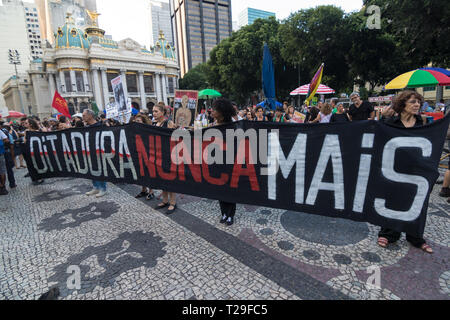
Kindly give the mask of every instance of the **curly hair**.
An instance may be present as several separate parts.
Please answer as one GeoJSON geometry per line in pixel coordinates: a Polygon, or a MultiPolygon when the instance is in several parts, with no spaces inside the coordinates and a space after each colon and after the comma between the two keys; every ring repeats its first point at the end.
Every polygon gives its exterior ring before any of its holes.
{"type": "Polygon", "coordinates": [[[331,112],[332,114],[332,108],[330,104],[329,103],[325,103],[322,107],[321,109],[321,113],[326,116],[330,114],[331,112]]]}
{"type": "Polygon", "coordinates": [[[217,112],[221,114],[223,118],[223,122],[230,122],[232,121],[232,117],[236,116],[236,111],[232,104],[229,100],[224,98],[220,98],[220,99],[215,100],[212,107],[217,112]]]}
{"type": "Polygon", "coordinates": [[[40,130],[38,123],[34,120],[30,118],[28,120],[29,125],[32,130],[40,130]]]}
{"type": "Polygon", "coordinates": [[[397,114],[401,114],[406,106],[406,102],[413,96],[419,100],[421,106],[423,105],[424,101],[424,97],[418,93],[414,91],[410,90],[407,90],[402,92],[394,99],[392,107],[397,114]]]}
{"type": "Polygon", "coordinates": [[[134,117],[134,121],[133,122],[137,121],[135,120],[139,118],[140,118],[144,124],[152,124],[152,123],[149,118],[148,116],[141,114],[139,114],[134,117]]]}

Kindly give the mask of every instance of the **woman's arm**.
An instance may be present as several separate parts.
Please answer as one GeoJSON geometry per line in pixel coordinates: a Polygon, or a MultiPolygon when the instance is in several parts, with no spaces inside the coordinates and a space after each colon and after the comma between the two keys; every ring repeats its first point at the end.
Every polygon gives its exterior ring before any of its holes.
{"type": "Polygon", "coordinates": [[[312,123],[316,123],[320,121],[321,119],[321,117],[320,112],[315,119],[315,120],[309,122],[312,123]]]}

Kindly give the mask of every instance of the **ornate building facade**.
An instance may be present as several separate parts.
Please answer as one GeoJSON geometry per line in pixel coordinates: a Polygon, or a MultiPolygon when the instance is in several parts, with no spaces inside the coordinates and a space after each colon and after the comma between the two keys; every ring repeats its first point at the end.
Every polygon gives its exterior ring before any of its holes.
{"type": "MultiPolygon", "coordinates": [[[[33,112],[42,118],[56,112],[51,107],[51,102],[56,90],[67,100],[70,114],[81,112],[95,102],[100,110],[104,110],[106,104],[110,102],[114,97],[110,81],[121,74],[125,79],[125,89],[130,99],[141,107],[151,108],[155,104],[160,101],[171,104],[174,98],[174,92],[178,85],[178,78],[179,70],[174,49],[166,40],[162,32],[154,47],[147,50],[135,41],[129,38],[116,42],[104,37],[105,31],[97,27],[96,19],[98,14],[91,12],[92,25],[82,30],[76,27],[69,13],[65,24],[58,29],[55,35],[55,44],[51,47],[45,48],[43,58],[33,61],[28,72],[30,84],[40,90],[33,90],[36,106],[32,107],[33,112]]],[[[2,91],[5,97],[12,94],[7,91],[14,88],[5,82],[2,91]]],[[[22,111],[15,107],[8,106],[10,110],[15,109],[22,111]]]]}

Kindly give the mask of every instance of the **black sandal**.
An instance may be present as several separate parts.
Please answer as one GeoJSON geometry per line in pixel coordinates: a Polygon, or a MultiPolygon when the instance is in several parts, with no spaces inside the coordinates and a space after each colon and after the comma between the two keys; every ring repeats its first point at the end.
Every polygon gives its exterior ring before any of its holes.
{"type": "Polygon", "coordinates": [[[155,198],[155,197],[154,193],[148,193],[146,197],[146,200],[151,200],[155,198]]]}
{"type": "Polygon", "coordinates": [[[162,203],[164,204],[160,204],[155,207],[155,209],[160,209],[170,206],[170,204],[168,203],[162,203]]]}
{"type": "MultiPolygon", "coordinates": [[[[169,208],[166,212],[167,215],[169,215],[175,212],[177,208],[177,205],[176,204],[172,206],[175,207],[171,210],[169,208]]],[[[171,206],[173,205],[169,205],[171,206]]]]}
{"type": "Polygon", "coordinates": [[[135,198],[140,198],[145,197],[149,194],[147,192],[143,192],[143,191],[139,193],[135,198]]]}

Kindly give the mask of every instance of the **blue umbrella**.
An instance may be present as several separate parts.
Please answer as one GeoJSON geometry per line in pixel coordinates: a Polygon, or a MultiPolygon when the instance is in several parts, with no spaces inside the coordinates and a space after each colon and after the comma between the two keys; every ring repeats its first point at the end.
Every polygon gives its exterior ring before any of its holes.
{"type": "MultiPolygon", "coordinates": [[[[265,100],[260,103],[256,105],[259,106],[263,106],[261,107],[268,109],[269,107],[272,111],[273,110],[269,102],[267,101],[269,100],[265,100]]],[[[275,108],[273,109],[280,107],[284,106],[283,105],[283,104],[277,101],[273,100],[275,105],[275,108]]]]}
{"type": "Polygon", "coordinates": [[[442,73],[449,77],[450,77],[450,71],[447,70],[442,68],[432,67],[429,67],[425,68],[420,68],[420,70],[428,70],[437,71],[442,73]]]}
{"type": "Polygon", "coordinates": [[[272,110],[276,109],[275,92],[275,87],[274,70],[272,58],[270,51],[267,44],[265,42],[264,47],[263,57],[262,74],[262,81],[263,91],[266,98],[266,101],[269,105],[272,110]]]}

